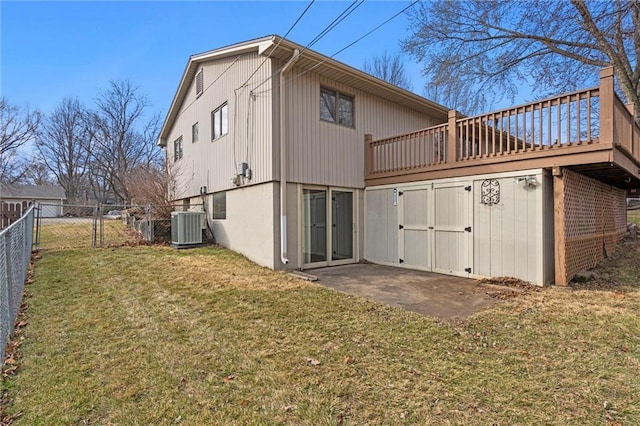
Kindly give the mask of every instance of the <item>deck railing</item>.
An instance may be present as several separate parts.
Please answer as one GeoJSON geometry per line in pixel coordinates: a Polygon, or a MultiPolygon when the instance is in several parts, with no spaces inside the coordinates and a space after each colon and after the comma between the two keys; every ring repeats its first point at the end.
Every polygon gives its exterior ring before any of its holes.
{"type": "Polygon", "coordinates": [[[617,143],[619,148],[628,156],[633,159],[640,158],[640,127],[635,121],[632,106],[625,106],[619,98],[615,95],[613,109],[613,140],[617,143]]]}
{"type": "Polygon", "coordinates": [[[468,118],[458,119],[456,123],[457,128],[456,149],[458,161],[489,157],[515,154],[597,142],[599,138],[599,88],[593,88],[491,113],[468,118]]]}
{"type": "Polygon", "coordinates": [[[448,124],[443,124],[407,134],[376,141],[369,141],[367,152],[374,171],[402,171],[414,169],[420,167],[444,164],[447,162],[447,156],[448,124]]]}
{"type": "Polygon", "coordinates": [[[449,111],[449,122],[412,133],[374,141],[370,134],[365,137],[367,178],[460,167],[481,161],[500,162],[564,154],[593,149],[612,149],[615,145],[640,165],[640,128],[634,121],[633,111],[623,104],[614,92],[612,67],[601,70],[599,86],[547,99],[472,117],[461,117],[454,111],[449,111]]]}

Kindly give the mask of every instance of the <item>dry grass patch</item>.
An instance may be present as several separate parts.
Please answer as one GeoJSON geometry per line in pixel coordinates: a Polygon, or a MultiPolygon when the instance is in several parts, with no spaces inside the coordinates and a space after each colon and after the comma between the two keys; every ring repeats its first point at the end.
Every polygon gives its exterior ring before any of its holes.
{"type": "MultiPolygon", "coordinates": [[[[42,219],[39,232],[39,248],[43,250],[64,250],[78,248],[91,248],[95,237],[98,246],[100,242],[99,223],[94,235],[93,218],[55,218],[53,219],[42,219]]],[[[129,228],[120,221],[105,221],[102,235],[105,245],[121,245],[128,242],[130,243],[138,239],[129,228]]]]}
{"type": "Polygon", "coordinates": [[[544,289],[523,292],[461,323],[444,322],[344,294],[262,268],[229,251],[212,247],[181,251],[150,247],[124,247],[100,250],[73,250],[49,252],[36,264],[34,284],[30,286],[29,325],[25,328],[21,372],[3,385],[14,399],[7,413],[24,412],[17,424],[294,424],[298,425],[349,424],[568,424],[640,423],[640,337],[638,284],[617,288],[544,289]]]}

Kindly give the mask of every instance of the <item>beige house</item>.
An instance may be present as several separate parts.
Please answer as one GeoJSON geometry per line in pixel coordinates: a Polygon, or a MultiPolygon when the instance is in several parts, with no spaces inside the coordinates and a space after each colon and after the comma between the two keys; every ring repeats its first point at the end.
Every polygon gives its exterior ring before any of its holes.
{"type": "Polygon", "coordinates": [[[509,275],[540,285],[555,281],[562,284],[579,270],[593,265],[625,232],[624,189],[639,186],[640,130],[613,91],[613,76],[605,69],[599,87],[476,117],[463,117],[437,104],[275,35],[191,56],[158,139],[176,176],[177,199],[194,209],[203,206],[217,242],[269,268],[303,269],[363,261],[472,277],[509,275]]]}
{"type": "Polygon", "coordinates": [[[196,55],[190,58],[162,129],[159,142],[176,169],[178,197],[194,205],[204,204],[217,242],[241,253],[260,264],[273,268],[300,268],[356,262],[364,258],[364,135],[370,133],[384,137],[416,130],[446,121],[447,111],[444,107],[284,39],[274,36],[259,39],[196,55]]]}

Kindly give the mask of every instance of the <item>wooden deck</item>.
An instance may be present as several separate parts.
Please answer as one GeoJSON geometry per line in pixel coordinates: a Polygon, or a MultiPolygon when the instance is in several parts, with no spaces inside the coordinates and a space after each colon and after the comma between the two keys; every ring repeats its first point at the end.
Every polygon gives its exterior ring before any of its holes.
{"type": "Polygon", "coordinates": [[[398,183],[538,168],[567,167],[599,180],[625,189],[640,188],[640,127],[634,122],[632,108],[625,106],[614,92],[613,68],[607,68],[600,71],[600,86],[498,111],[472,117],[463,117],[450,110],[448,122],[412,133],[374,141],[372,135],[365,135],[365,180],[367,186],[398,183]]]}

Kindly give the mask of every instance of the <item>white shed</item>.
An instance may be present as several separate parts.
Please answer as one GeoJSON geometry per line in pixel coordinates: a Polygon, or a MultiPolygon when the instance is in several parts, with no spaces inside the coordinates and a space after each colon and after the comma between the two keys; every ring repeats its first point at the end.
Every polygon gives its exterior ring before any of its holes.
{"type": "Polygon", "coordinates": [[[372,262],[468,277],[487,277],[510,276],[540,285],[552,282],[554,278],[553,239],[553,193],[551,177],[547,170],[531,170],[370,187],[365,190],[365,259],[372,262]]]}

